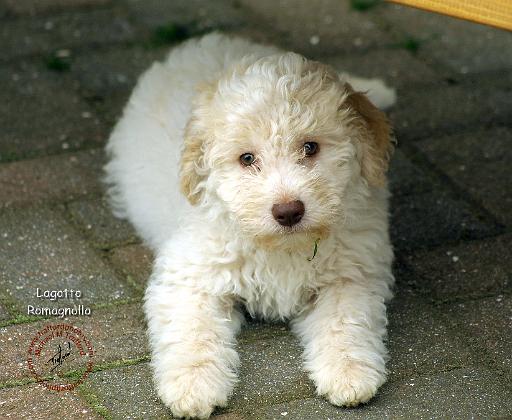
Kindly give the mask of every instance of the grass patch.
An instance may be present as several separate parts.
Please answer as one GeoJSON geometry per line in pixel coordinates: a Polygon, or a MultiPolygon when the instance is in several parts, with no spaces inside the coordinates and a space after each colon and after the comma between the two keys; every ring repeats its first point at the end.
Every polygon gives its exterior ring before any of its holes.
{"type": "Polygon", "coordinates": [[[100,401],[97,395],[87,389],[81,384],[77,389],[80,396],[84,399],[91,409],[104,418],[108,420],[113,419],[112,415],[104,405],[100,401]]]}
{"type": "Polygon", "coordinates": [[[66,72],[70,70],[71,66],[71,61],[67,58],[58,57],[57,55],[52,55],[48,57],[47,56],[45,63],[46,67],[50,70],[57,72],[66,72]]]}
{"type": "Polygon", "coordinates": [[[381,1],[382,0],[350,0],[350,5],[353,10],[362,11],[366,11],[371,9],[378,5],[381,1]]]}
{"type": "Polygon", "coordinates": [[[155,47],[165,46],[173,43],[182,41],[192,36],[193,32],[188,26],[170,23],[165,25],[159,26],[153,31],[151,38],[151,45],[155,47]]]}
{"type": "Polygon", "coordinates": [[[37,382],[35,378],[22,378],[24,379],[14,380],[9,380],[3,383],[0,383],[0,390],[7,388],[11,388],[30,384],[35,383],[37,382]]]}
{"type": "Polygon", "coordinates": [[[407,37],[403,42],[401,46],[405,49],[414,54],[417,53],[421,46],[421,42],[419,39],[412,37],[407,37]]]}
{"type": "Polygon", "coordinates": [[[14,325],[28,323],[46,319],[49,319],[41,316],[30,316],[22,314],[20,314],[11,319],[0,322],[0,327],[5,327],[10,325],[14,325]]]}
{"type": "MultiPolygon", "coordinates": [[[[126,367],[136,365],[141,363],[150,361],[150,356],[146,355],[133,359],[124,359],[116,360],[111,362],[107,362],[95,365],[93,365],[91,372],[92,373],[113,369],[126,367]]],[[[85,371],[85,367],[84,369],[73,370],[65,373],[61,376],[63,377],[76,380],[80,379],[83,375],[85,371]]]]}

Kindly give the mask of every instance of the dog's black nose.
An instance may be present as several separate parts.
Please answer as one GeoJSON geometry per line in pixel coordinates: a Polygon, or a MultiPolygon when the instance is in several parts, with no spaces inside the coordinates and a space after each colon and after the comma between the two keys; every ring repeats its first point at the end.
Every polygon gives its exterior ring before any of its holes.
{"type": "Polygon", "coordinates": [[[297,200],[291,202],[278,204],[274,204],[272,208],[272,214],[275,220],[281,225],[290,227],[300,222],[305,212],[304,202],[297,200]]]}

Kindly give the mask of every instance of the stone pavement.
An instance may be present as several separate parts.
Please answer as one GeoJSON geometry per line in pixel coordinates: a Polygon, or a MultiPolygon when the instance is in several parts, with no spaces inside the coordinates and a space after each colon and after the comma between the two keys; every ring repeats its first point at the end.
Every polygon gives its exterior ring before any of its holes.
{"type": "Polygon", "coordinates": [[[285,47],[364,76],[379,76],[398,89],[398,102],[390,112],[399,142],[391,167],[393,241],[396,249],[396,296],[389,307],[389,380],[371,403],[355,409],[339,409],[315,396],[313,386],[301,369],[301,351],[286,325],[249,324],[240,337],[241,368],[239,384],[227,408],[216,412],[217,419],[335,419],[512,418],[512,33],[415,10],[369,0],[286,0],[173,0],[0,0],[0,361],[0,418],[129,419],[170,418],[169,411],[157,400],[151,382],[141,298],[152,258],[127,224],[112,217],[104,201],[100,179],[104,158],[102,147],[140,72],[182,39],[216,28],[285,47]],[[45,302],[35,296],[36,289],[74,288],[85,292],[80,303],[92,308],[92,316],[69,317],[62,321],[77,326],[90,338],[96,352],[93,371],[81,386],[70,392],[52,392],[36,384],[25,363],[30,340],[44,325],[62,320],[27,315],[27,305],[63,306],[67,301],[45,302]]]}

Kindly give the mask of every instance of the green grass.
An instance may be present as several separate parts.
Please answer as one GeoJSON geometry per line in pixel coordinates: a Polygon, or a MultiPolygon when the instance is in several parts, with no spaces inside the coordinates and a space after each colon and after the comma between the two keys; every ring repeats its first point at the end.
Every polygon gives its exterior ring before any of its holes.
{"type": "Polygon", "coordinates": [[[77,388],[79,394],[95,412],[104,418],[110,420],[113,418],[111,414],[108,410],[100,401],[97,395],[96,395],[88,389],[82,385],[77,388]]]}
{"type": "Polygon", "coordinates": [[[50,70],[57,72],[65,72],[69,71],[71,67],[71,63],[69,59],[59,57],[55,55],[50,55],[52,56],[47,57],[45,63],[47,68],[50,70]]]}
{"type": "Polygon", "coordinates": [[[421,46],[421,42],[419,39],[412,37],[408,37],[403,41],[402,46],[405,49],[409,51],[414,54],[415,53],[417,53],[421,46]]]}
{"type": "Polygon", "coordinates": [[[192,36],[192,32],[188,26],[171,23],[165,25],[159,26],[153,31],[151,38],[151,44],[156,47],[162,46],[185,40],[191,36],[192,36]]]}
{"type": "Polygon", "coordinates": [[[382,0],[351,0],[350,3],[351,7],[353,10],[362,11],[366,11],[378,5],[381,1],[382,0]]]}

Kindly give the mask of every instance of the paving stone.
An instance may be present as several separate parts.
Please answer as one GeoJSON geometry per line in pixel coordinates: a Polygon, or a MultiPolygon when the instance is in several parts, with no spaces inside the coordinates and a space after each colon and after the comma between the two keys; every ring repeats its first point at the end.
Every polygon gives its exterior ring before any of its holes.
{"type": "Polygon", "coordinates": [[[456,73],[478,72],[508,68],[512,68],[512,33],[485,25],[481,25],[435,13],[431,13],[410,7],[406,7],[395,5],[379,8],[378,13],[382,15],[386,21],[388,27],[395,35],[397,41],[405,42],[409,38],[413,38],[419,41],[418,57],[434,65],[442,64],[456,73]]]}
{"type": "Polygon", "coordinates": [[[213,414],[211,418],[213,418],[216,420],[246,420],[246,417],[240,414],[236,413],[232,412],[234,413],[217,414],[219,415],[213,414]]]}
{"type": "Polygon", "coordinates": [[[137,241],[136,233],[131,226],[128,221],[119,219],[113,216],[112,212],[107,202],[104,198],[96,198],[92,199],[86,199],[73,202],[68,205],[68,209],[73,219],[94,245],[96,247],[104,249],[112,248],[114,246],[137,241]]]}
{"type": "Polygon", "coordinates": [[[0,244],[0,293],[5,293],[16,302],[16,308],[22,313],[27,313],[27,305],[31,304],[37,307],[64,307],[82,304],[86,306],[115,301],[134,296],[134,291],[118,279],[116,275],[63,218],[60,212],[43,207],[18,210],[7,210],[0,213],[0,233],[2,237],[0,244]],[[43,290],[59,290],[68,289],[81,290],[83,295],[80,299],[71,299],[53,302],[36,297],[36,288],[43,290]]]}
{"type": "Polygon", "coordinates": [[[80,388],[86,393],[90,393],[96,396],[100,404],[107,408],[114,418],[134,419],[147,418],[155,419],[158,418],[172,418],[171,413],[159,399],[153,385],[151,368],[148,363],[142,363],[137,365],[102,371],[90,374],[88,378],[80,388]]]}
{"type": "Polygon", "coordinates": [[[0,137],[0,161],[10,160],[77,149],[86,146],[102,145],[106,134],[104,126],[95,116],[90,106],[82,100],[77,92],[77,85],[71,81],[68,74],[53,72],[45,68],[43,60],[39,61],[26,61],[6,66],[0,66],[0,78],[4,81],[0,94],[0,124],[3,128],[0,137]]]}
{"type": "MultiPolygon", "coordinates": [[[[238,411],[241,407],[273,403],[293,398],[311,395],[313,388],[302,369],[301,364],[301,351],[295,340],[290,336],[242,344],[239,349],[241,361],[241,367],[239,375],[240,380],[226,409],[238,411]]],[[[91,374],[84,386],[98,395],[102,404],[106,406],[115,416],[123,415],[132,418],[135,408],[147,413],[148,417],[159,415],[163,416],[166,410],[162,403],[158,400],[152,386],[148,388],[146,384],[151,383],[151,368],[145,363],[140,365],[91,374]],[[137,407],[132,407],[133,395],[137,395],[137,407]]]]}
{"type": "Polygon", "coordinates": [[[288,418],[296,420],[325,419],[381,419],[385,418],[400,419],[474,418],[509,418],[512,414],[511,391],[503,388],[495,374],[485,369],[472,368],[455,370],[428,377],[413,377],[401,383],[388,383],[383,386],[375,398],[363,406],[351,409],[338,408],[319,398],[300,400],[263,408],[256,407],[251,414],[253,419],[277,419],[288,418]]]}
{"type": "Polygon", "coordinates": [[[111,126],[118,119],[139,76],[155,61],[163,59],[170,47],[146,48],[137,46],[122,48],[117,46],[111,49],[91,52],[87,51],[74,56],[71,73],[78,81],[85,96],[94,104],[95,108],[105,121],[111,126]]]}
{"type": "Polygon", "coordinates": [[[395,197],[391,198],[391,221],[390,228],[392,243],[401,251],[408,251],[419,248],[431,247],[446,243],[450,243],[470,239],[476,239],[497,234],[501,230],[495,221],[479,213],[478,209],[474,208],[469,204],[461,199],[452,196],[438,186],[434,192],[395,197]]]}
{"type": "Polygon", "coordinates": [[[276,336],[271,339],[240,343],[239,350],[241,364],[239,376],[240,380],[229,403],[229,409],[236,409],[249,405],[269,404],[290,399],[300,398],[311,394],[314,388],[303,369],[302,364],[302,350],[296,338],[290,334],[276,336]]]}
{"type": "Polygon", "coordinates": [[[112,2],[112,0],[1,0],[1,4],[11,13],[17,15],[34,15],[48,12],[54,10],[63,10],[68,8],[81,7],[93,7],[102,6],[112,2]]]}
{"type": "Polygon", "coordinates": [[[433,71],[432,69],[406,51],[400,50],[378,49],[380,50],[373,50],[359,54],[352,54],[321,57],[321,61],[331,65],[338,71],[343,72],[348,72],[361,77],[378,78],[382,79],[388,84],[396,89],[400,97],[402,89],[406,89],[417,83],[435,82],[440,80],[441,76],[433,71]]]}
{"type": "Polygon", "coordinates": [[[272,338],[291,334],[288,323],[282,322],[268,322],[252,319],[249,314],[245,313],[246,324],[242,328],[242,330],[238,338],[238,342],[243,343],[272,338]]]}
{"type": "Polygon", "coordinates": [[[10,319],[11,317],[8,310],[5,307],[1,302],[0,304],[0,321],[4,321],[10,319]]]}
{"type": "Polygon", "coordinates": [[[505,295],[500,295],[486,299],[461,303],[445,309],[448,318],[452,323],[454,327],[461,330],[465,330],[469,344],[479,353],[482,348],[485,353],[484,357],[490,358],[499,369],[509,372],[508,383],[512,390],[512,383],[511,379],[512,369],[512,355],[511,351],[512,345],[512,297],[505,295]]]}
{"type": "Polygon", "coordinates": [[[415,253],[407,256],[406,260],[412,271],[411,280],[416,290],[437,301],[451,301],[455,299],[472,298],[511,291],[512,262],[511,257],[512,235],[506,235],[495,238],[478,241],[473,241],[454,246],[445,246],[431,251],[415,253]]]}
{"type": "Polygon", "coordinates": [[[417,166],[412,163],[401,150],[395,149],[390,163],[388,176],[390,189],[393,195],[394,196],[398,196],[431,192],[436,181],[436,180],[424,172],[417,166]]]}
{"type": "Polygon", "coordinates": [[[428,374],[430,375],[451,369],[470,366],[474,363],[466,342],[462,339],[453,335],[450,323],[446,321],[442,310],[426,304],[418,298],[402,300],[398,297],[388,305],[388,338],[387,343],[390,359],[387,364],[389,375],[388,380],[394,382],[405,377],[428,374]]]}
{"type": "Polygon", "coordinates": [[[138,290],[142,292],[145,290],[151,272],[153,257],[151,251],[142,245],[136,244],[114,248],[109,257],[111,264],[131,280],[138,290]]]}
{"type": "Polygon", "coordinates": [[[158,0],[127,0],[124,6],[131,12],[133,21],[142,26],[153,31],[157,27],[171,24],[187,26],[191,26],[192,31],[202,31],[210,29],[226,29],[238,27],[245,23],[245,17],[243,12],[236,6],[236,2],[228,0],[217,0],[214,2],[207,2],[200,0],[196,0],[165,2],[158,0]]]}
{"type": "Polygon", "coordinates": [[[9,11],[5,3],[4,2],[0,2],[0,18],[3,19],[7,17],[9,15],[9,11]]]}
{"type": "Polygon", "coordinates": [[[489,130],[480,130],[467,133],[461,133],[453,136],[432,138],[418,143],[419,148],[433,164],[449,176],[451,180],[478,200],[480,204],[488,210],[506,225],[512,226],[512,196],[510,188],[510,181],[512,177],[512,150],[510,146],[512,142],[512,128],[501,127],[489,130]]]}
{"type": "Polygon", "coordinates": [[[10,20],[3,22],[0,28],[0,48],[3,52],[1,61],[7,61],[17,57],[35,54],[48,54],[60,49],[73,49],[79,47],[126,42],[135,40],[137,35],[135,29],[121,8],[97,10],[74,12],[64,12],[46,17],[27,17],[23,19],[10,20]]]}
{"type": "Polygon", "coordinates": [[[478,76],[467,77],[451,83],[416,85],[414,89],[402,90],[397,99],[397,103],[389,112],[398,139],[403,142],[408,140],[427,139],[458,133],[491,125],[507,124],[512,118],[512,72],[498,72],[478,76]]]}
{"type": "MultiPolygon", "coordinates": [[[[27,367],[27,352],[31,339],[42,329],[47,325],[61,323],[71,324],[80,329],[91,342],[94,350],[93,364],[98,365],[123,359],[136,359],[147,356],[148,352],[144,318],[141,303],[122,306],[98,309],[93,310],[91,316],[74,316],[41,321],[25,324],[7,326],[0,329],[0,345],[2,349],[0,356],[0,363],[3,367],[0,373],[0,383],[23,378],[31,378],[31,374],[27,367]]],[[[72,370],[67,367],[65,371],[72,370]]]]}
{"type": "Polygon", "coordinates": [[[253,13],[252,20],[255,25],[263,26],[267,33],[270,40],[283,47],[313,57],[317,57],[356,51],[364,51],[371,47],[384,46],[391,44],[391,39],[382,31],[378,27],[368,14],[360,13],[351,9],[348,1],[341,2],[336,0],[323,0],[315,2],[314,13],[308,0],[265,0],[261,1],[241,0],[240,3],[249,11],[253,13]]]}
{"type": "Polygon", "coordinates": [[[0,410],[4,419],[24,419],[43,420],[55,418],[66,419],[72,418],[81,420],[102,419],[100,415],[96,413],[78,396],[76,391],[68,392],[59,392],[51,391],[39,385],[31,385],[27,386],[10,388],[0,390],[0,410]]]}
{"type": "Polygon", "coordinates": [[[103,150],[97,149],[15,162],[0,164],[0,207],[11,207],[53,201],[66,201],[85,196],[101,194],[102,188],[99,178],[104,161],[103,150]]]}

